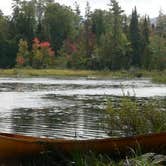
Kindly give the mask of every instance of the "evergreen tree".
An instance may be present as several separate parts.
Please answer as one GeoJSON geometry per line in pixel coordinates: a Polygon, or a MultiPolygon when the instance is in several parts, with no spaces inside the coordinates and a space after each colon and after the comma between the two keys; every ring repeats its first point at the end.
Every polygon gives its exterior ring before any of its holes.
{"type": "Polygon", "coordinates": [[[150,41],[150,21],[148,17],[146,15],[145,18],[143,20],[142,26],[141,26],[142,42],[142,52],[141,63],[142,67],[148,69],[150,64],[150,58],[151,60],[149,47],[150,41]]]}
{"type": "Polygon", "coordinates": [[[4,16],[2,12],[1,11],[0,9],[0,68],[10,68],[14,66],[15,65],[16,57],[17,45],[13,39],[12,39],[10,35],[11,31],[10,27],[9,29],[10,21],[9,17],[4,16]]]}
{"type": "Polygon", "coordinates": [[[78,38],[79,34],[80,34],[80,30],[82,25],[83,19],[81,15],[80,7],[78,3],[76,1],[75,4],[75,10],[74,8],[75,14],[74,24],[75,34],[77,36],[73,36],[73,38],[76,38],[74,39],[78,38]]]}
{"type": "Polygon", "coordinates": [[[110,12],[112,13],[113,19],[113,40],[115,41],[114,44],[116,45],[118,41],[118,39],[119,39],[122,32],[122,15],[123,11],[116,0],[110,0],[110,6],[109,4],[110,8],[110,12]]]}
{"type": "Polygon", "coordinates": [[[113,19],[112,28],[110,48],[110,57],[109,59],[110,63],[109,68],[115,70],[119,69],[124,68],[127,66],[126,63],[126,57],[128,60],[128,54],[127,56],[129,49],[129,43],[128,43],[126,35],[123,32],[122,24],[123,20],[123,19],[122,15],[123,11],[116,0],[111,0],[110,3],[110,11],[113,19]]]}
{"type": "Polygon", "coordinates": [[[136,67],[140,67],[141,65],[141,52],[142,48],[141,41],[140,29],[139,28],[138,17],[136,7],[135,8],[132,12],[132,15],[130,23],[130,28],[129,26],[130,30],[130,38],[132,49],[132,65],[136,67]]]}
{"type": "Polygon", "coordinates": [[[54,0],[31,0],[34,1],[35,7],[35,12],[37,24],[36,22],[37,26],[36,24],[36,36],[40,37],[39,38],[44,40],[45,36],[44,31],[44,27],[43,23],[44,15],[46,8],[47,5],[49,4],[53,4],[54,0]]]}
{"type": "Polygon", "coordinates": [[[96,36],[97,42],[99,43],[100,38],[103,33],[104,35],[106,31],[105,20],[105,11],[98,9],[97,10],[96,9],[92,15],[92,30],[93,32],[96,36]]]}
{"type": "Polygon", "coordinates": [[[84,29],[85,45],[85,49],[87,58],[89,58],[90,60],[92,53],[93,47],[93,43],[92,39],[93,41],[93,36],[94,34],[92,32],[92,22],[91,15],[92,17],[91,12],[90,5],[88,1],[87,2],[85,10],[85,16],[84,25],[84,29]]]}
{"type": "Polygon", "coordinates": [[[159,15],[157,19],[156,31],[157,33],[160,37],[162,36],[166,38],[166,16],[162,11],[161,9],[159,12],[159,15]]]}
{"type": "Polygon", "coordinates": [[[81,17],[81,13],[79,3],[78,5],[77,1],[75,1],[75,12],[77,15],[81,17]]]}
{"type": "Polygon", "coordinates": [[[128,38],[129,34],[129,19],[128,18],[124,13],[123,17],[122,26],[123,32],[128,38]]]}
{"type": "Polygon", "coordinates": [[[142,33],[144,44],[144,45],[148,45],[150,41],[149,42],[150,30],[150,21],[148,17],[146,15],[143,21],[142,32],[142,33]]]}

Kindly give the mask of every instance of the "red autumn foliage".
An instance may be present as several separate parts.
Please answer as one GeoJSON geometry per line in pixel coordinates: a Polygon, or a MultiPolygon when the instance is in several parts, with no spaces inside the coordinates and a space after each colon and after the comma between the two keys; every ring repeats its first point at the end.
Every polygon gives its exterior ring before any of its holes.
{"type": "Polygon", "coordinates": [[[41,48],[46,48],[50,47],[50,43],[48,42],[41,42],[40,45],[41,48]]]}
{"type": "Polygon", "coordinates": [[[41,49],[43,48],[47,49],[48,54],[51,58],[52,57],[55,55],[55,51],[49,46],[51,45],[48,41],[40,42],[40,41],[37,37],[33,39],[33,49],[38,49],[42,48],[41,49]]]}

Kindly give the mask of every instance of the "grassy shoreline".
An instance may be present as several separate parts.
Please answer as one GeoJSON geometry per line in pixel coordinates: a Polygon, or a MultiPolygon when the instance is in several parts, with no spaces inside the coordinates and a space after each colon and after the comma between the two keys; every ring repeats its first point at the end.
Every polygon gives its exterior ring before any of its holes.
{"type": "Polygon", "coordinates": [[[51,76],[49,77],[64,76],[83,77],[89,77],[108,78],[138,78],[143,77],[148,78],[152,78],[152,81],[158,83],[166,83],[166,71],[150,71],[152,72],[140,70],[134,71],[101,71],[83,70],[75,70],[61,69],[63,70],[57,69],[18,69],[14,68],[16,69],[0,69],[0,77],[42,77],[46,77],[51,76]]]}
{"type": "Polygon", "coordinates": [[[85,77],[113,77],[122,78],[131,77],[129,73],[130,72],[124,71],[118,71],[114,72],[108,71],[102,71],[84,70],[79,70],[61,69],[18,69],[14,68],[16,69],[1,69],[0,72],[0,76],[68,76],[85,77]]]}

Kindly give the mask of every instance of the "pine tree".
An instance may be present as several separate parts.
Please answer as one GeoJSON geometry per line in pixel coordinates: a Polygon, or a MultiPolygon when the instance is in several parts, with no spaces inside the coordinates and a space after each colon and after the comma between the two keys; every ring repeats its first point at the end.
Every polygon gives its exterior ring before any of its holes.
{"type": "Polygon", "coordinates": [[[124,35],[123,30],[122,23],[123,19],[122,15],[123,11],[116,0],[111,0],[110,3],[110,15],[112,15],[112,21],[113,19],[112,28],[111,36],[110,49],[110,54],[111,54],[109,59],[110,63],[110,64],[109,68],[113,70],[121,69],[126,67],[126,58],[129,58],[125,55],[127,55],[128,49],[129,48],[127,38],[125,34],[124,35]]]}
{"type": "Polygon", "coordinates": [[[141,43],[141,38],[139,26],[138,19],[137,11],[136,6],[135,8],[132,12],[132,15],[130,25],[130,38],[132,49],[132,65],[135,67],[140,67],[141,65],[141,48],[142,50],[141,46],[142,48],[141,43]]]}
{"type": "Polygon", "coordinates": [[[161,37],[165,37],[166,39],[166,16],[161,9],[159,12],[159,15],[157,19],[156,31],[159,36],[161,37]]]}
{"type": "Polygon", "coordinates": [[[122,32],[122,15],[120,15],[124,12],[123,11],[116,0],[111,0],[110,3],[110,12],[112,13],[113,17],[113,40],[115,41],[115,45],[117,40],[118,42],[118,38],[119,39],[122,32]]]}
{"type": "Polygon", "coordinates": [[[129,23],[127,15],[124,14],[123,16],[122,25],[123,32],[128,38],[129,32],[129,23]]]}
{"type": "Polygon", "coordinates": [[[150,41],[149,42],[150,30],[150,21],[148,17],[146,16],[145,16],[142,29],[142,33],[144,41],[144,44],[148,45],[150,41]]]}
{"type": "Polygon", "coordinates": [[[92,24],[91,13],[92,15],[89,2],[87,2],[85,10],[85,15],[84,28],[85,36],[84,34],[85,40],[85,44],[86,54],[87,58],[91,58],[91,56],[93,48],[93,42],[94,34],[92,32],[92,24]]]}
{"type": "Polygon", "coordinates": [[[150,21],[148,17],[146,15],[145,17],[142,24],[141,28],[142,38],[142,52],[141,63],[142,67],[146,68],[147,69],[149,68],[150,62],[150,52],[149,47],[150,41],[149,36],[150,38],[150,21]]]}
{"type": "Polygon", "coordinates": [[[100,39],[101,35],[105,33],[106,29],[105,16],[105,11],[98,9],[96,9],[92,15],[92,30],[93,32],[96,36],[97,44],[99,44],[100,39]]]}

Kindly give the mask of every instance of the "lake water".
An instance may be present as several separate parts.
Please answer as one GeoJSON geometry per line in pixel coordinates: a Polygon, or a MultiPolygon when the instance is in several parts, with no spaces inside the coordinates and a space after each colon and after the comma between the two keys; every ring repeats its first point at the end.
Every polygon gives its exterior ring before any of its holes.
{"type": "Polygon", "coordinates": [[[133,79],[129,80],[121,79],[116,80],[112,79],[80,78],[64,78],[60,77],[58,78],[0,78],[0,132],[16,133],[44,137],[56,138],[85,139],[108,137],[106,125],[105,124],[106,114],[104,110],[108,99],[110,99],[114,102],[123,95],[135,96],[139,98],[159,98],[166,99],[166,85],[152,83],[149,79],[133,79]]]}

